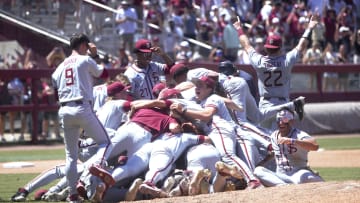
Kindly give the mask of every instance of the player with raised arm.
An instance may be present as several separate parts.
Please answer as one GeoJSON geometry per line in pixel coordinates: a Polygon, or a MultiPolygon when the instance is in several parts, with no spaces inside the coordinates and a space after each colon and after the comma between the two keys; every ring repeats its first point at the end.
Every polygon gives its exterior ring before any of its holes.
{"type": "Polygon", "coordinates": [[[171,67],[174,63],[172,59],[162,51],[160,47],[153,47],[150,41],[145,39],[141,39],[136,42],[134,52],[137,58],[134,64],[130,65],[127,69],[124,74],[128,77],[132,86],[130,90],[135,99],[156,99],[152,92],[153,87],[160,82],[160,76],[165,76],[163,75],[168,74],[171,67]],[[162,57],[165,62],[165,64],[160,63],[152,61],[152,54],[156,54],[162,57]]]}
{"type": "MultiPolygon", "coordinates": [[[[253,46],[251,45],[249,40],[242,28],[242,25],[239,18],[234,24],[235,29],[238,31],[239,40],[241,45],[248,54],[252,67],[256,70],[258,78],[258,84],[260,96],[259,108],[264,110],[265,114],[268,107],[285,103],[289,101],[291,72],[292,68],[297,61],[304,49],[305,49],[312,30],[318,23],[318,19],[311,17],[308,26],[298,44],[290,51],[286,53],[282,53],[282,40],[280,36],[276,35],[269,35],[266,40],[265,49],[268,55],[264,55],[257,53],[253,46]]],[[[303,109],[304,101],[304,97],[299,97],[294,102],[294,109],[297,113],[301,121],[302,120],[304,111],[303,109]]],[[[276,128],[275,123],[272,123],[272,129],[276,128]]]]}
{"type": "Polygon", "coordinates": [[[92,58],[97,56],[97,48],[88,38],[85,34],[80,34],[76,33],[70,37],[70,46],[72,50],[72,54],[60,64],[52,75],[53,84],[57,91],[60,104],[59,116],[64,132],[64,137],[66,157],[66,166],[65,170],[67,179],[70,189],[69,201],[74,203],[81,202],[76,189],[78,177],[77,169],[78,151],[79,129],[84,129],[89,137],[93,138],[99,147],[96,157],[96,164],[104,165],[103,160],[105,160],[111,151],[111,142],[104,128],[99,121],[92,108],[93,98],[92,92],[93,88],[93,77],[107,78],[108,74],[104,67],[98,66],[92,58]],[[89,50],[90,56],[87,55],[89,50]]]}

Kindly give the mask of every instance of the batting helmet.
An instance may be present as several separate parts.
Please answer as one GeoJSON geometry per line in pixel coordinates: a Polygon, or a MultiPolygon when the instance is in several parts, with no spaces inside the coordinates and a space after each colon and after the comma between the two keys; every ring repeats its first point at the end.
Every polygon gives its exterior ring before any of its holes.
{"type": "Polygon", "coordinates": [[[224,74],[227,75],[232,75],[236,72],[236,68],[233,64],[232,62],[227,60],[227,61],[220,62],[219,67],[218,65],[219,72],[224,74]]]}

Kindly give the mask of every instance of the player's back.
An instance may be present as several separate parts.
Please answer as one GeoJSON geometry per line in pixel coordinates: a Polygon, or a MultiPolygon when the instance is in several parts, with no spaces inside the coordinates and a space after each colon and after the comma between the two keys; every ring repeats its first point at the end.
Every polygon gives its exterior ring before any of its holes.
{"type": "Polygon", "coordinates": [[[75,55],[77,56],[71,56],[65,59],[53,73],[52,77],[55,82],[58,91],[59,97],[59,102],[66,102],[71,101],[82,100],[93,101],[92,87],[93,89],[93,80],[92,76],[98,76],[102,73],[102,69],[97,69],[97,63],[88,56],[75,55]]]}
{"type": "Polygon", "coordinates": [[[293,66],[296,62],[300,52],[295,49],[289,52],[284,55],[274,56],[264,56],[255,52],[255,51],[250,52],[252,66],[255,67],[257,73],[258,79],[258,84],[259,92],[261,97],[268,97],[289,98],[291,71],[293,66]]]}

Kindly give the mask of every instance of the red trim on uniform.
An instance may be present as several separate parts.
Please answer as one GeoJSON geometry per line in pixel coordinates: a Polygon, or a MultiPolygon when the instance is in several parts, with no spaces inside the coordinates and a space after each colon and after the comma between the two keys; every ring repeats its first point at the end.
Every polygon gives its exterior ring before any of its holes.
{"type": "Polygon", "coordinates": [[[172,159],[170,161],[164,168],[157,171],[156,171],[150,181],[152,184],[154,180],[156,175],[161,172],[168,168],[170,166],[171,166],[174,161],[174,157],[172,157],[172,159]]]}
{"type": "Polygon", "coordinates": [[[244,141],[245,140],[240,137],[242,136],[238,136],[238,139],[242,140],[242,144],[241,145],[243,146],[243,150],[242,150],[244,154],[246,159],[247,159],[248,164],[252,171],[254,171],[254,169],[250,161],[248,150],[246,145],[244,141]]]}
{"type": "Polygon", "coordinates": [[[231,159],[239,166],[242,171],[243,174],[246,175],[247,179],[250,180],[251,180],[249,176],[243,168],[240,163],[237,162],[236,159],[234,159],[232,155],[231,155],[227,152],[225,143],[224,142],[223,136],[220,129],[219,128],[214,122],[213,124],[218,132],[218,134],[221,138],[222,145],[225,153],[227,157],[228,156],[231,159]]]}
{"type": "Polygon", "coordinates": [[[123,108],[124,112],[127,112],[131,110],[131,101],[126,101],[125,103],[124,101],[123,108]]]}
{"type": "Polygon", "coordinates": [[[198,144],[200,144],[204,143],[205,139],[205,136],[203,135],[198,135],[198,144]]]}
{"type": "Polygon", "coordinates": [[[98,77],[105,79],[109,77],[109,75],[108,71],[104,68],[102,74],[98,77]]]}

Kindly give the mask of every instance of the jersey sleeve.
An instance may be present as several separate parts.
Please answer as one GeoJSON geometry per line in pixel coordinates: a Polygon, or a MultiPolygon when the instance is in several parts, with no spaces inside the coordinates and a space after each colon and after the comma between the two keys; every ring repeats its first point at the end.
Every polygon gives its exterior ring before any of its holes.
{"type": "Polygon", "coordinates": [[[297,61],[300,55],[300,54],[299,50],[295,48],[296,49],[293,49],[289,52],[286,54],[286,63],[289,65],[287,66],[292,68],[293,66],[297,61]]]}
{"type": "Polygon", "coordinates": [[[89,58],[87,59],[89,64],[89,71],[92,76],[96,77],[100,77],[102,74],[104,70],[104,67],[102,66],[98,66],[100,65],[96,64],[95,59],[94,61],[91,57],[87,57],[89,58]]]}
{"type": "Polygon", "coordinates": [[[249,56],[250,64],[255,68],[259,68],[262,66],[260,66],[262,62],[262,59],[264,56],[256,52],[255,49],[251,49],[248,54],[249,56]]]}

